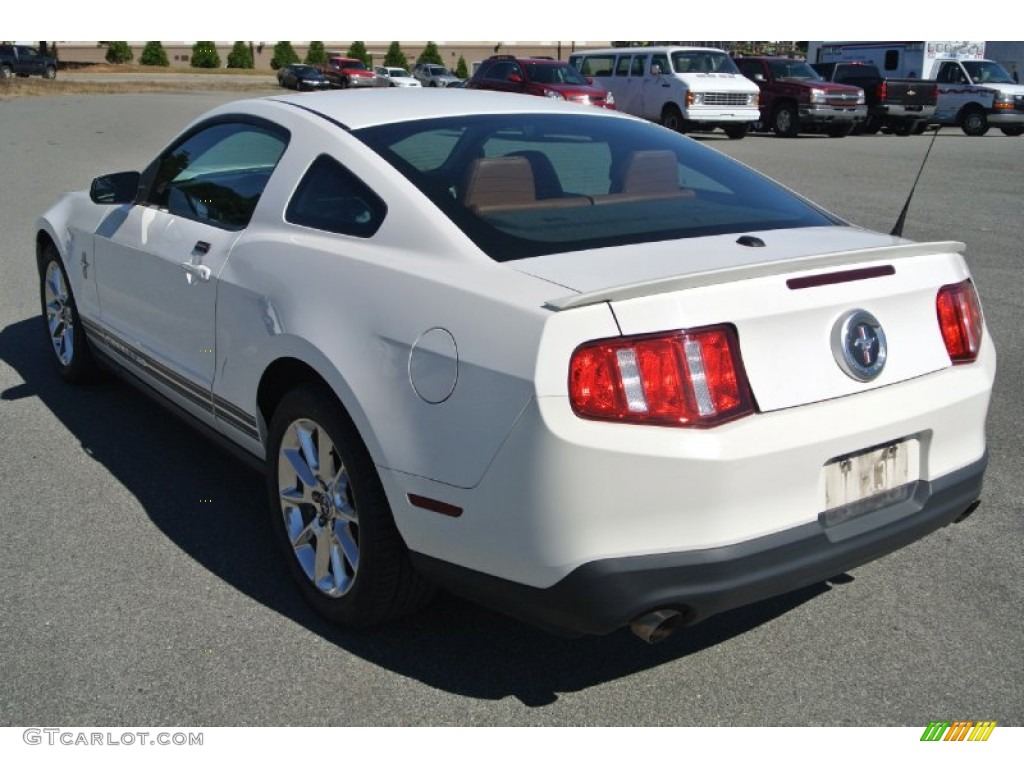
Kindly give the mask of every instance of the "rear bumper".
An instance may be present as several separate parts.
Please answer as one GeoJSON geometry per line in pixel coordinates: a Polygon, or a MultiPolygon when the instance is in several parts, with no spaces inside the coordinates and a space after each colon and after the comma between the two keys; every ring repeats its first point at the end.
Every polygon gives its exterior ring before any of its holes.
{"type": "Polygon", "coordinates": [[[604,559],[581,565],[549,588],[537,588],[489,575],[412,552],[417,569],[451,591],[548,630],[564,634],[606,634],[653,610],[671,608],[682,612],[686,623],[692,624],[711,616],[816,583],[894,551],[958,519],[979,498],[988,454],[977,462],[932,481],[919,481],[910,488],[908,499],[832,526],[824,519],[737,544],[701,550],[604,559]]]}
{"type": "Polygon", "coordinates": [[[936,107],[933,105],[915,106],[911,105],[880,105],[875,109],[871,111],[881,117],[898,118],[912,120],[921,120],[934,118],[936,107]]]}

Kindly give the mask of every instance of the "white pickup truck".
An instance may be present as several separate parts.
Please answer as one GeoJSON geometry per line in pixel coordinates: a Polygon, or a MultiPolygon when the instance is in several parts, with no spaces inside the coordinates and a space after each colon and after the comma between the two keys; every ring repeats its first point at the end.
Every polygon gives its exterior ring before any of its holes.
{"type": "Polygon", "coordinates": [[[1017,84],[999,63],[987,60],[939,61],[935,77],[938,83],[938,96],[935,120],[944,125],[959,125],[966,134],[973,136],[985,135],[990,126],[997,126],[1005,135],[1018,136],[1024,133],[1024,86],[1017,84]]]}

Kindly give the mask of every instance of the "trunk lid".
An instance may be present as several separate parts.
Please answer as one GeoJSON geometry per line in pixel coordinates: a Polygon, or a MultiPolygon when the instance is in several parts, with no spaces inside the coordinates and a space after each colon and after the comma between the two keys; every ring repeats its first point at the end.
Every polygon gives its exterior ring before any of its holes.
{"type": "Polygon", "coordinates": [[[549,302],[551,309],[569,311],[575,307],[607,302],[624,337],[729,323],[737,329],[742,359],[759,410],[767,412],[840,397],[918,377],[951,365],[936,319],[936,294],[942,285],[960,282],[969,276],[957,243],[916,244],[850,227],[758,233],[766,247],[732,249],[735,238],[709,238],[589,252],[564,255],[509,263],[516,268],[582,292],[549,302]],[[859,311],[871,314],[882,331],[876,341],[887,350],[884,365],[876,377],[865,381],[846,372],[850,366],[844,355],[843,321],[859,311]],[[833,242],[838,251],[823,246],[833,242]]]}

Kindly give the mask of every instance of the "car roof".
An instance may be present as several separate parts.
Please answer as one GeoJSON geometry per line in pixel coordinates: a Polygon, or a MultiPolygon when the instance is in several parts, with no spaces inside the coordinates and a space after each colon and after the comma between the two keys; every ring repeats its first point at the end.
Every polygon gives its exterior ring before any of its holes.
{"type": "Polygon", "coordinates": [[[523,57],[515,59],[520,62],[534,64],[559,65],[568,65],[567,61],[541,57],[523,57]]]}
{"type": "Polygon", "coordinates": [[[552,99],[482,90],[452,89],[353,89],[342,91],[329,91],[299,95],[283,94],[227,104],[216,111],[237,112],[254,103],[269,101],[289,104],[307,112],[312,112],[354,130],[370,126],[452,116],[499,114],[561,113],[618,119],[636,119],[607,109],[582,111],[578,105],[552,99]]]}

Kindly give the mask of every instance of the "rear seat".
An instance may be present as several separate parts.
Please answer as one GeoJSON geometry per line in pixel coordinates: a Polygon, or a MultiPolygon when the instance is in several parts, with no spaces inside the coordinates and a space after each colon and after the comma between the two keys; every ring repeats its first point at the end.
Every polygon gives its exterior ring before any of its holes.
{"type": "Polygon", "coordinates": [[[467,173],[463,197],[464,204],[480,215],[490,215],[509,212],[550,210],[656,199],[693,198],[696,193],[691,189],[681,189],[678,184],[675,154],[668,150],[646,150],[631,153],[624,167],[620,191],[598,196],[578,195],[538,199],[533,168],[528,158],[520,154],[497,157],[479,158],[473,161],[467,173]]]}
{"type": "Polygon", "coordinates": [[[621,191],[593,197],[594,204],[599,205],[645,199],[693,198],[695,194],[694,190],[680,188],[678,179],[676,157],[670,150],[641,150],[632,152],[626,162],[622,172],[621,191]]]}

